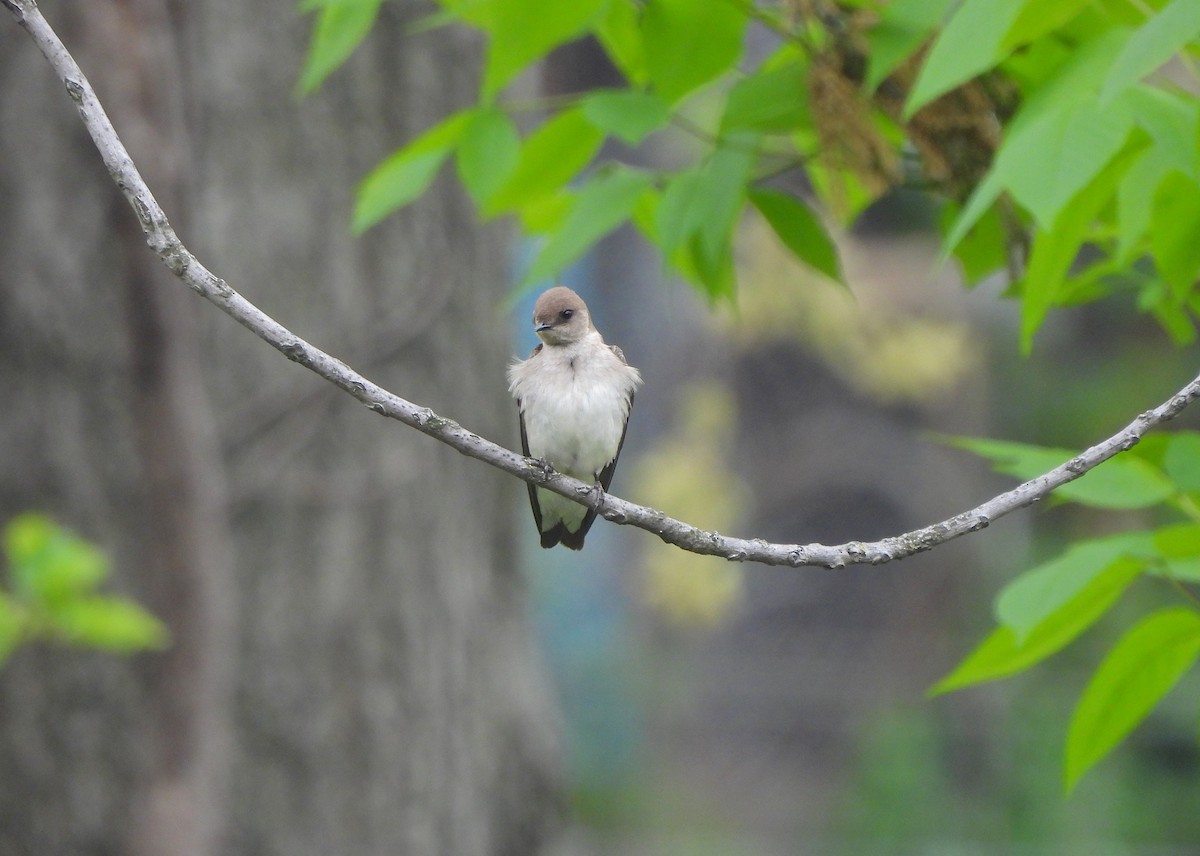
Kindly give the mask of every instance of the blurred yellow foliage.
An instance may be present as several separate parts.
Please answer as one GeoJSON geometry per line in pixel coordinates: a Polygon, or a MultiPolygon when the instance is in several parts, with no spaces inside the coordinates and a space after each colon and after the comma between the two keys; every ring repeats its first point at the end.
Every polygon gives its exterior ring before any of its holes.
{"type": "MultiPolygon", "coordinates": [[[[730,393],[713,381],[692,383],[682,390],[677,426],[638,461],[632,475],[636,495],[651,506],[706,529],[726,530],[736,523],[751,494],[734,473],[726,458],[736,425],[736,405],[730,393]]],[[[641,595],[646,602],[677,624],[712,626],[728,615],[738,602],[743,588],[740,568],[716,557],[698,556],[661,543],[652,543],[646,548],[641,595]]]]}
{"type": "Polygon", "coordinates": [[[832,284],[798,262],[783,248],[760,217],[745,223],[743,250],[739,257],[740,286],[738,298],[739,318],[717,320],[735,344],[749,348],[767,341],[792,340],[814,353],[848,384],[882,403],[927,403],[947,394],[976,369],[981,358],[970,329],[934,287],[905,288],[905,276],[925,276],[932,259],[903,257],[900,253],[884,271],[870,270],[852,278],[852,292],[832,284]]]}

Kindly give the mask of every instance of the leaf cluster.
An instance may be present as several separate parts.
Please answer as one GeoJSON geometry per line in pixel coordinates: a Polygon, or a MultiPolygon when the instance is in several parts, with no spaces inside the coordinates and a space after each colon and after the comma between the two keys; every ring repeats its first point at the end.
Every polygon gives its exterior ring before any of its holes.
{"type": "MultiPolygon", "coordinates": [[[[1163,511],[1174,520],[1160,527],[1077,541],[1059,555],[1024,572],[1003,588],[995,603],[996,628],[954,670],[934,686],[933,693],[943,693],[1018,674],[1056,654],[1104,616],[1137,580],[1150,577],[1167,581],[1184,602],[1154,610],[1119,639],[1092,676],[1074,713],[1067,738],[1064,777],[1068,790],[1135,728],[1200,657],[1200,603],[1189,589],[1200,582],[1200,432],[1149,435],[1136,449],[1091,471],[1055,492],[1061,501],[1107,510],[1163,511]]],[[[1060,462],[1071,457],[1071,451],[990,440],[956,439],[953,444],[989,459],[999,471],[1024,479],[1041,474],[1047,461],[1060,462]]]]}
{"type": "MultiPolygon", "coordinates": [[[[538,247],[520,283],[524,288],[558,274],[614,228],[631,222],[660,252],[665,264],[713,298],[731,297],[737,285],[733,250],[736,227],[747,209],[761,214],[796,257],[835,281],[842,277],[829,221],[850,224],[872,202],[896,187],[924,188],[943,200],[945,252],[958,258],[970,283],[1004,270],[1022,304],[1021,338],[1025,349],[1050,310],[1125,290],[1179,342],[1194,341],[1200,252],[1200,106],[1194,96],[1200,17],[1195,0],[1071,0],[1050,4],[1037,0],[872,0],[753,3],[748,0],[440,0],[441,10],[421,26],[464,25],[484,32],[488,43],[477,103],[445,119],[389,156],[361,182],[353,222],[360,232],[418,198],[448,160],[484,217],[514,216],[538,247]],[[625,87],[577,93],[531,103],[504,97],[507,85],[552,49],[587,37],[596,40],[627,83],[625,87]],[[652,135],[683,163],[661,168],[638,165],[627,155],[652,135]],[[775,44],[759,59],[743,48],[751,31],[769,34],[775,44]],[[779,177],[802,171],[811,193],[780,189],[779,177]],[[518,120],[531,109],[540,119],[527,131],[518,120]]],[[[379,14],[380,0],[306,0],[317,18],[300,88],[310,91],[349,56],[379,14]]]]}
{"type": "Polygon", "coordinates": [[[110,572],[106,557],[98,550],[41,514],[25,513],[11,520],[3,529],[3,551],[8,571],[8,585],[0,590],[0,663],[4,662],[21,643],[43,641],[123,653],[166,647],[169,636],[163,624],[136,604],[124,598],[96,594],[110,572]]]}

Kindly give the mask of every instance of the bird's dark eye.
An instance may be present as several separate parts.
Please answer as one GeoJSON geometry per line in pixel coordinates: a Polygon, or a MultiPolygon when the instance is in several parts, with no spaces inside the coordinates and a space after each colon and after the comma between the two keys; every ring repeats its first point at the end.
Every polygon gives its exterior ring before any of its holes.
{"type": "Polygon", "coordinates": [[[564,320],[569,319],[574,315],[574,309],[565,309],[560,312],[560,317],[564,319],[564,320]]]}

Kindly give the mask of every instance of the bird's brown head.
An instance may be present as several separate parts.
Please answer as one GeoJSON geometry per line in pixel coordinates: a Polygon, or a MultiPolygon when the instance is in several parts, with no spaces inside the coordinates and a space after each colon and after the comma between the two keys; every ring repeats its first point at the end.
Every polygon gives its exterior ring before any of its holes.
{"type": "Polygon", "coordinates": [[[535,304],[533,318],[535,331],[541,341],[550,346],[570,344],[581,339],[593,328],[586,304],[574,291],[561,285],[548,290],[541,295],[535,304]]]}

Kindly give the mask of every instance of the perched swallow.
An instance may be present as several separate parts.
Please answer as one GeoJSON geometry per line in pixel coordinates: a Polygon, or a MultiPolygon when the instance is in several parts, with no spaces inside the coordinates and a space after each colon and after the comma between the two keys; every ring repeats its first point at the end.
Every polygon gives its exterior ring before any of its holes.
{"type": "MultiPolygon", "coordinates": [[[[585,302],[573,291],[560,285],[543,293],[534,306],[533,324],[540,342],[527,360],[514,363],[508,370],[509,388],[519,407],[522,448],[524,455],[544,461],[558,471],[584,481],[595,482],[607,492],[624,439],[635,390],[643,382],[637,369],[628,364],[620,348],[606,344],[592,322],[585,302]]],[[[542,547],[547,548],[560,544],[579,551],[597,512],[529,483],[528,492],[542,547]]]]}

